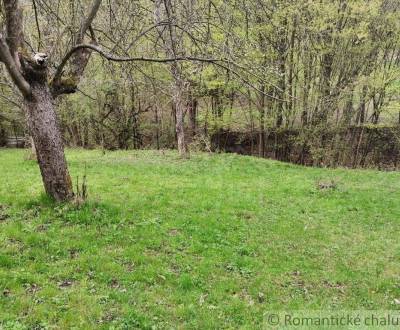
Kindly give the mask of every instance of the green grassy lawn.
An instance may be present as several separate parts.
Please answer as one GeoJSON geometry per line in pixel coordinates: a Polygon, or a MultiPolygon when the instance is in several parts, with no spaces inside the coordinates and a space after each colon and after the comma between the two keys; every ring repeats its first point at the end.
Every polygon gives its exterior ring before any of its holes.
{"type": "Polygon", "coordinates": [[[337,310],[370,309],[400,309],[395,300],[400,298],[400,173],[358,170],[306,168],[273,161],[229,154],[220,155],[194,154],[190,160],[180,160],[174,152],[143,151],[111,152],[68,150],[67,156],[74,181],[86,171],[90,197],[85,205],[55,205],[44,196],[39,171],[36,162],[24,160],[25,150],[0,150],[0,328],[11,329],[39,328],[72,329],[152,329],[261,329],[265,312],[272,310],[322,309],[337,310]],[[318,182],[328,182],[332,180],[337,184],[337,188],[319,189],[318,182]]]}

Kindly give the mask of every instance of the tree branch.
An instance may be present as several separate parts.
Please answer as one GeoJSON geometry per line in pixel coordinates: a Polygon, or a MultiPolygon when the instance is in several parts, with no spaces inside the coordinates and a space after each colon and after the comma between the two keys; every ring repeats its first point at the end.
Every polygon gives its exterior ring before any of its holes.
{"type": "Polygon", "coordinates": [[[24,78],[19,70],[15,61],[6,42],[0,33],[0,56],[1,60],[5,63],[6,68],[10,75],[13,81],[21,92],[24,97],[30,97],[31,93],[31,88],[28,82],[24,78]]]}
{"type": "MultiPolygon", "coordinates": [[[[88,47],[82,47],[78,48],[74,47],[75,51],[69,51],[65,57],[69,59],[72,55],[73,58],[67,74],[70,79],[68,86],[65,86],[61,80],[64,68],[67,61],[60,67],[57,70],[52,81],[53,91],[53,95],[56,96],[65,93],[70,93],[75,91],[81,77],[82,76],[90,58],[91,52],[88,47]]],[[[86,32],[90,27],[94,20],[100,7],[102,0],[93,0],[92,6],[88,15],[81,23],[80,27],[74,39],[74,45],[81,44],[83,43],[86,32]]],[[[93,40],[93,31],[92,29],[91,34],[93,40]]]]}
{"type": "Polygon", "coordinates": [[[42,50],[41,49],[42,43],[41,36],[41,32],[38,17],[38,12],[36,2],[37,1],[33,0],[32,3],[34,11],[36,25],[38,36],[38,51],[42,50]]]}
{"type": "Polygon", "coordinates": [[[24,38],[23,33],[22,10],[20,4],[18,0],[3,0],[5,16],[6,34],[6,38],[5,42],[7,43],[9,51],[17,66],[19,66],[19,62],[18,53],[19,48],[23,48],[23,42],[24,38]]]}
{"type": "Polygon", "coordinates": [[[231,66],[236,66],[240,68],[240,66],[235,64],[235,63],[225,59],[216,59],[195,57],[191,56],[187,56],[168,58],[160,59],[162,58],[134,57],[119,57],[108,53],[96,45],[88,44],[79,44],[74,47],[66,54],[61,63],[58,67],[54,77],[53,82],[57,81],[61,76],[63,72],[63,69],[66,65],[71,57],[75,52],[86,48],[96,52],[106,59],[110,61],[119,62],[130,62],[139,61],[143,62],[164,63],[168,63],[180,61],[188,61],[201,62],[213,64],[219,67],[231,72],[241,80],[244,84],[269,98],[279,101],[286,102],[288,100],[284,100],[271,95],[264,92],[252,84],[248,80],[244,79],[240,73],[230,67],[231,66]]]}
{"type": "Polygon", "coordinates": [[[96,16],[102,1],[103,0],[94,0],[94,2],[91,9],[89,14],[86,19],[82,21],[81,25],[76,38],[75,43],[78,44],[82,43],[84,36],[86,32],[89,28],[93,21],[96,16]]]}

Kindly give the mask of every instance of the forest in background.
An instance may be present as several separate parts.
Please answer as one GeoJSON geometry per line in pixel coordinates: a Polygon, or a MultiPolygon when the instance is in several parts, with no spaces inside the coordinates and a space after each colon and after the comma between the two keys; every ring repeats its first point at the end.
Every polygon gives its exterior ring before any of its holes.
{"type": "MultiPolygon", "coordinates": [[[[107,149],[178,148],[186,155],[189,150],[224,150],[270,157],[315,165],[352,165],[379,164],[384,157],[389,157],[388,167],[398,167],[400,110],[399,90],[400,34],[400,3],[395,0],[316,1],[262,0],[169,0],[139,1],[104,1],[86,35],[96,47],[101,47],[104,56],[92,53],[84,75],[79,83],[66,75],[64,82],[71,87],[67,94],[57,99],[57,111],[66,145],[89,148],[100,147],[107,149]],[[110,57],[119,57],[118,61],[110,61],[110,57]]],[[[83,13],[87,12],[91,2],[79,0],[63,1],[36,0],[23,2],[25,47],[32,52],[46,52],[50,59],[50,72],[63,61],[65,49],[74,44],[83,13]]],[[[0,66],[0,143],[7,136],[28,135],[21,106],[22,99],[17,89],[12,85],[4,67],[0,66]]]]}

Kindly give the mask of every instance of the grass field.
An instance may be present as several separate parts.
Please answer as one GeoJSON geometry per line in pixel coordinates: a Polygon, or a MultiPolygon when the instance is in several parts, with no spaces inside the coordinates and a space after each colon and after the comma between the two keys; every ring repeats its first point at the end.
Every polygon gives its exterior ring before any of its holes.
{"type": "Polygon", "coordinates": [[[181,161],[174,152],[145,151],[111,152],[68,150],[67,155],[73,180],[87,172],[89,199],[85,205],[55,205],[44,196],[38,168],[36,162],[24,160],[25,150],[0,150],[0,327],[7,329],[44,328],[67,329],[225,329],[262,329],[264,313],[271,310],[306,309],[310,310],[399,309],[400,285],[400,173],[359,170],[305,168],[278,162],[230,154],[220,155],[196,154],[189,160],[181,161]]]}

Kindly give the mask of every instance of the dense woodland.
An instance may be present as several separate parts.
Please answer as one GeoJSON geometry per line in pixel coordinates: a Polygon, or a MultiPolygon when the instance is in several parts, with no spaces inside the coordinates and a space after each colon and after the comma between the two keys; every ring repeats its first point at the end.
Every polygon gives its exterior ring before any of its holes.
{"type": "MultiPolygon", "coordinates": [[[[352,141],[351,154],[358,153],[364,137],[363,127],[376,129],[383,127],[390,138],[379,142],[384,145],[398,143],[398,128],[400,121],[399,79],[400,49],[400,3],[396,0],[337,0],[331,1],[291,0],[158,0],[150,1],[134,0],[96,1],[2,0],[1,13],[3,40],[12,55],[29,58],[45,52],[47,66],[44,78],[50,89],[50,103],[55,105],[64,144],[88,148],[99,147],[106,149],[151,148],[178,148],[182,157],[188,157],[191,149],[212,150],[224,147],[220,136],[239,135],[233,144],[237,145],[247,138],[252,154],[269,157],[271,132],[275,132],[275,154],[279,153],[276,146],[285,131],[293,131],[299,148],[312,150],[312,158],[321,164],[325,148],[332,150],[352,141]],[[326,144],[320,136],[329,131],[329,148],[326,144]]],[[[11,73],[3,52],[0,87],[0,140],[8,136],[35,135],[27,127],[26,107],[33,108],[26,101],[29,90],[11,73]]],[[[396,153],[399,149],[391,148],[388,153],[396,153]]]]}

